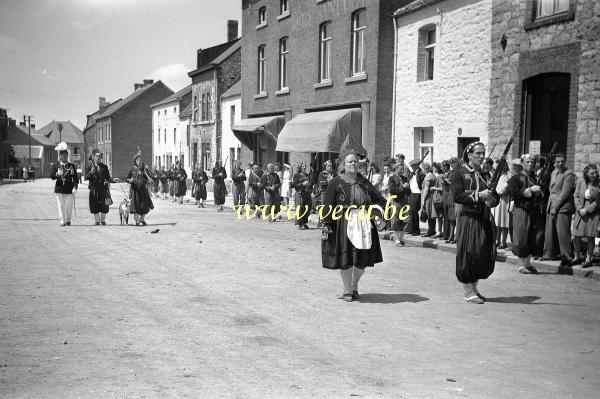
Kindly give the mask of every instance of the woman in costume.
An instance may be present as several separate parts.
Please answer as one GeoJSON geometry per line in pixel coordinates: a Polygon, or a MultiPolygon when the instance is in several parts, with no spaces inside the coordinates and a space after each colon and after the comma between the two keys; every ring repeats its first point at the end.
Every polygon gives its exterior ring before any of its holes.
{"type": "Polygon", "coordinates": [[[300,212],[296,217],[295,225],[298,225],[300,230],[309,230],[308,224],[309,216],[311,212],[312,204],[311,196],[312,184],[306,171],[306,163],[303,162],[298,166],[296,174],[294,174],[292,184],[295,191],[295,201],[296,209],[300,212]]]}
{"type": "Polygon", "coordinates": [[[291,172],[290,174],[291,166],[288,164],[284,164],[283,178],[282,181],[281,192],[284,204],[287,206],[289,205],[289,201],[291,194],[291,172]]]}
{"type": "Polygon", "coordinates": [[[111,178],[108,166],[101,162],[102,156],[98,149],[94,149],[90,158],[92,162],[86,168],[86,178],[89,183],[89,205],[90,213],[94,214],[95,225],[106,225],[105,216],[109,211],[109,203],[113,201],[110,198],[110,186],[111,178]]]}
{"type": "Polygon", "coordinates": [[[333,178],[326,189],[324,208],[322,251],[322,264],[325,269],[339,269],[341,273],[344,289],[341,299],[348,301],[359,299],[358,283],[366,267],[373,267],[375,263],[382,262],[382,256],[379,240],[378,232],[372,220],[360,218],[358,209],[349,209],[350,206],[365,207],[362,215],[366,215],[370,206],[376,204],[384,207],[386,200],[367,178],[358,173],[358,156],[353,150],[345,149],[341,151],[340,158],[344,165],[345,173],[333,178]],[[339,205],[343,206],[343,212],[340,218],[335,221],[332,216],[333,210],[339,205]],[[349,216],[347,220],[345,216],[347,212],[349,216]]]}
{"type": "Polygon", "coordinates": [[[543,195],[541,188],[537,182],[537,178],[534,171],[534,161],[532,156],[528,154],[523,154],[520,159],[513,160],[512,164],[516,173],[508,180],[508,192],[514,202],[513,211],[513,240],[512,251],[514,255],[518,257],[519,272],[525,274],[537,274],[538,272],[530,263],[530,257],[533,255],[541,256],[543,248],[536,248],[536,236],[539,229],[538,211],[539,207],[538,203],[543,195]]]}
{"type": "Polygon", "coordinates": [[[410,184],[405,173],[404,163],[395,163],[395,172],[388,178],[388,188],[390,196],[395,196],[392,203],[396,208],[396,212],[391,220],[391,229],[393,233],[393,239],[397,247],[398,246],[405,246],[404,235],[404,229],[406,226],[406,220],[402,220],[399,218],[401,209],[410,202],[410,193],[411,195],[410,184]]]}
{"type": "Polygon", "coordinates": [[[186,182],[187,178],[187,174],[185,170],[181,165],[178,160],[176,163],[176,190],[175,195],[178,200],[179,204],[183,204],[183,198],[187,192],[187,186],[186,182]]]}
{"type": "Polygon", "coordinates": [[[225,178],[227,178],[227,173],[225,168],[221,166],[221,162],[217,161],[212,171],[212,177],[214,180],[213,190],[214,196],[214,202],[219,208],[217,209],[218,213],[223,211],[223,205],[226,199],[226,191],[225,178]]]}
{"type": "Polygon", "coordinates": [[[587,242],[587,255],[586,259],[582,264],[582,268],[586,268],[591,266],[595,245],[595,240],[600,224],[600,208],[598,208],[598,202],[600,199],[600,180],[596,164],[589,164],[584,169],[583,174],[583,178],[577,182],[574,196],[576,211],[573,223],[572,231],[574,248],[574,259],[572,265],[581,262],[581,241],[584,236],[587,242]]]}
{"type": "Polygon", "coordinates": [[[198,208],[204,208],[204,202],[207,197],[206,183],[208,182],[208,177],[206,173],[202,168],[199,162],[196,165],[195,169],[192,173],[193,186],[194,196],[198,208]]]}
{"type": "Polygon", "coordinates": [[[147,225],[145,217],[154,207],[148,191],[147,184],[150,178],[147,170],[143,162],[142,154],[138,151],[133,160],[134,164],[127,176],[127,180],[130,184],[130,193],[129,195],[131,202],[130,210],[134,215],[136,226],[147,225]]]}
{"type": "Polygon", "coordinates": [[[457,243],[456,266],[456,277],[463,285],[465,302],[483,304],[485,299],[476,288],[480,279],[485,279],[491,275],[494,270],[496,254],[495,237],[495,224],[489,208],[496,206],[499,198],[488,188],[487,184],[481,175],[481,165],[485,157],[485,145],[479,141],[467,145],[463,154],[464,166],[456,171],[451,182],[451,196],[455,202],[461,206],[457,219],[457,226],[456,239],[457,243]]]}

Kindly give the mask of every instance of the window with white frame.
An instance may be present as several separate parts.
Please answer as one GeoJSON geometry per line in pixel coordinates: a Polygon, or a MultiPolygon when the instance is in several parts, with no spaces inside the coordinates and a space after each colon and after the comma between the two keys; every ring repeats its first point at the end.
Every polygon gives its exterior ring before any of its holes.
{"type": "Polygon", "coordinates": [[[319,81],[321,82],[330,81],[331,79],[330,75],[331,61],[331,43],[332,39],[331,32],[331,21],[322,23],[320,26],[319,35],[320,46],[319,47],[319,81]]]}
{"type": "Polygon", "coordinates": [[[258,94],[266,93],[266,64],[265,49],[265,45],[261,45],[258,49],[258,69],[257,90],[258,94]]]}
{"type": "Polygon", "coordinates": [[[266,23],[266,6],[264,6],[260,8],[258,12],[258,25],[266,23]]]}
{"type": "Polygon", "coordinates": [[[352,75],[360,75],[365,73],[365,51],[366,11],[365,9],[355,11],[352,15],[351,61],[352,63],[352,75]]]}
{"type": "Polygon", "coordinates": [[[429,151],[426,161],[431,163],[433,160],[434,150],[433,127],[419,127],[414,129],[414,159],[422,159],[425,154],[429,151]]]}
{"type": "Polygon", "coordinates": [[[279,88],[280,90],[288,88],[288,65],[287,61],[288,57],[288,39],[289,38],[285,37],[280,39],[279,44],[279,88]]]}
{"type": "Polygon", "coordinates": [[[542,18],[552,16],[556,14],[564,13],[569,11],[570,0],[537,0],[536,18],[542,18]]]}
{"type": "Polygon", "coordinates": [[[288,12],[289,12],[289,1],[287,0],[280,0],[280,15],[284,14],[288,12]]]}

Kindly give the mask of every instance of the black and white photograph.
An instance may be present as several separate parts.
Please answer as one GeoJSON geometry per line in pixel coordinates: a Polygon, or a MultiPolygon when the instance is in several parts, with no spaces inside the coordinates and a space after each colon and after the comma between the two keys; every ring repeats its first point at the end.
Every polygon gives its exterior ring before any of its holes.
{"type": "Polygon", "coordinates": [[[0,397],[5,398],[301,398],[432,399],[597,398],[600,386],[600,0],[3,0],[0,5],[0,397]]]}

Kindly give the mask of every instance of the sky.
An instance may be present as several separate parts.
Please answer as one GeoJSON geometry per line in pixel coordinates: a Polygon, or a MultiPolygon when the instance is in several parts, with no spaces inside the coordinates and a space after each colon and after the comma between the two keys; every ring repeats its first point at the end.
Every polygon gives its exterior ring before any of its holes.
{"type": "Polygon", "coordinates": [[[239,20],[241,34],[241,1],[237,0],[0,0],[0,108],[5,108],[12,119],[22,120],[24,115],[33,115],[32,122],[41,127],[55,120],[69,120],[83,130],[87,115],[98,110],[98,97],[104,97],[110,102],[128,96],[133,90],[133,84],[148,79],[161,80],[175,92],[192,82],[186,73],[196,68],[196,49],[219,44],[227,40],[227,19],[239,20]]]}

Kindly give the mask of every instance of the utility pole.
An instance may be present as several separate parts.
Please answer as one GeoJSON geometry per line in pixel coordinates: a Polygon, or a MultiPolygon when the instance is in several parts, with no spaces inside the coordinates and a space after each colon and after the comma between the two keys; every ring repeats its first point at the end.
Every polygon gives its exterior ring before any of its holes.
{"type": "Polygon", "coordinates": [[[28,166],[31,167],[31,118],[34,116],[28,115],[24,115],[23,118],[24,123],[26,123],[28,127],[28,151],[29,153],[28,166]]]}

